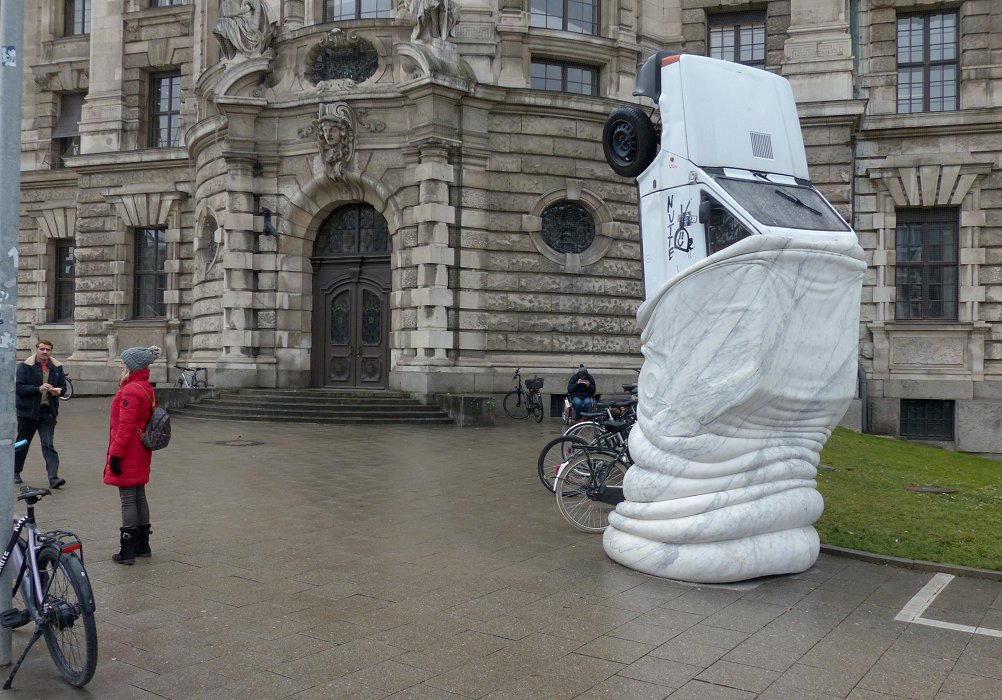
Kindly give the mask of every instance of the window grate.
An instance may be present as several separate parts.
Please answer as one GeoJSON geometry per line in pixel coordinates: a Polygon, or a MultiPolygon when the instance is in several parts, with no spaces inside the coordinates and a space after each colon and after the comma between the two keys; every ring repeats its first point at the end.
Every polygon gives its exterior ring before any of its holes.
{"type": "Polygon", "coordinates": [[[902,437],[918,439],[953,441],[955,433],[954,426],[955,404],[954,400],[902,399],[900,406],[900,433],[902,437]]]}

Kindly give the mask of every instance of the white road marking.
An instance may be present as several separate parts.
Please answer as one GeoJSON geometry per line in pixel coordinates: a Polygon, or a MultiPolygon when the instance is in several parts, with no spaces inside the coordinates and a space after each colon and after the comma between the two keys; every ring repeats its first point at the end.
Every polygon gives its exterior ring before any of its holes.
{"type": "Polygon", "coordinates": [[[937,573],[902,609],[896,616],[894,620],[945,629],[1002,638],[1002,630],[951,623],[922,617],[922,615],[935,599],[955,577],[949,574],[937,573]]]}

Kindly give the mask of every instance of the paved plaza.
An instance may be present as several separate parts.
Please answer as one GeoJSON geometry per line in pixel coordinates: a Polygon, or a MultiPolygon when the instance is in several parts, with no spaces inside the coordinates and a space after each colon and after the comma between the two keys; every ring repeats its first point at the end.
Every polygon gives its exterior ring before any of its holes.
{"type": "MultiPolygon", "coordinates": [[[[600,536],[576,532],[564,521],[534,473],[539,446],[563,427],[554,419],[538,424],[499,417],[496,428],[336,426],[210,422],[175,416],[172,445],[155,456],[150,487],[154,556],[131,567],[113,564],[119,521],[118,491],[101,483],[110,398],[79,398],[63,404],[56,439],[68,485],[38,505],[40,526],[75,530],[82,538],[96,599],[100,657],[94,680],[82,692],[63,684],[42,642],[33,650],[7,696],[21,698],[207,698],[496,699],[766,699],[1002,698],[1002,582],[908,570],[823,554],[808,572],[729,586],[698,586],[652,578],[619,566],[604,556],[600,536]]],[[[39,447],[33,444],[24,473],[27,484],[45,483],[39,447]]],[[[19,654],[29,632],[14,632],[14,654],[19,654]]]]}

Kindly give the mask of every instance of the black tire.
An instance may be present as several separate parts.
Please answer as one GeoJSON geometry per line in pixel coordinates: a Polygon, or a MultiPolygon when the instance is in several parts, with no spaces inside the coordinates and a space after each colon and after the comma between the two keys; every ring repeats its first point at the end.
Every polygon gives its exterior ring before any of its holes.
{"type": "Polygon", "coordinates": [[[607,488],[622,489],[623,482],[628,466],[611,454],[586,452],[575,456],[562,470],[555,482],[555,491],[559,510],[566,520],[579,530],[591,533],[601,533],[608,527],[608,514],[615,510],[615,506],[593,498],[589,495],[596,486],[603,485],[607,488]],[[603,471],[609,472],[601,485],[596,483],[594,475],[603,471]]]}
{"type": "Polygon", "coordinates": [[[602,140],[605,158],[615,173],[624,177],[636,177],[646,170],[654,160],[657,152],[657,137],[655,127],[649,118],[641,109],[634,107],[620,107],[611,112],[605,123],[602,140]]]}
{"type": "Polygon", "coordinates": [[[53,547],[45,547],[38,554],[39,571],[46,594],[42,607],[50,610],[43,634],[53,660],[65,681],[73,686],[82,687],[92,679],[98,659],[98,643],[93,611],[93,599],[91,589],[82,563],[75,555],[62,555],[53,547]]]}
{"type": "Polygon", "coordinates": [[[541,451],[537,461],[538,476],[543,484],[550,492],[554,492],[554,484],[558,467],[569,460],[580,449],[588,444],[585,440],[576,436],[570,436],[562,435],[548,442],[541,451]]]}
{"type": "Polygon", "coordinates": [[[194,384],[194,388],[207,388],[207,382],[204,380],[196,380],[194,384]]]}
{"type": "Polygon", "coordinates": [[[503,409],[509,417],[517,419],[524,419],[528,417],[530,409],[528,399],[528,394],[514,390],[505,395],[503,402],[503,409]]]}
{"type": "Polygon", "coordinates": [[[534,395],[532,398],[532,405],[531,409],[537,423],[542,423],[544,413],[542,399],[540,395],[534,395]]]}
{"type": "Polygon", "coordinates": [[[73,395],[74,390],[72,383],[68,377],[66,379],[66,388],[59,397],[62,400],[69,400],[73,395]]]}

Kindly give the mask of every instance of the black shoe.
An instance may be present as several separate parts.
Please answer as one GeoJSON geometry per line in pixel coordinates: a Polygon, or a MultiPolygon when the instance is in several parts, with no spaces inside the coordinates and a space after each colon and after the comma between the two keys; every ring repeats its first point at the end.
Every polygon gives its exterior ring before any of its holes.
{"type": "Polygon", "coordinates": [[[62,478],[58,478],[49,481],[50,488],[57,489],[61,487],[66,484],[66,480],[62,478]]]}
{"type": "Polygon", "coordinates": [[[14,478],[14,483],[17,484],[23,484],[23,481],[20,475],[20,473],[15,473],[14,478]]]}

